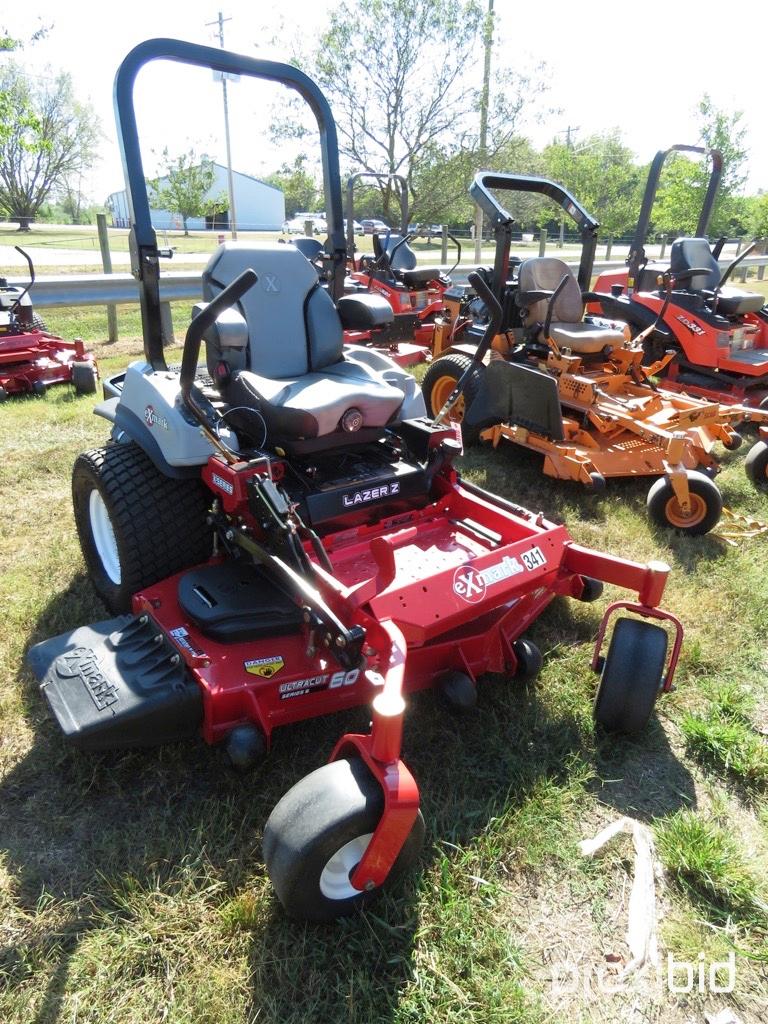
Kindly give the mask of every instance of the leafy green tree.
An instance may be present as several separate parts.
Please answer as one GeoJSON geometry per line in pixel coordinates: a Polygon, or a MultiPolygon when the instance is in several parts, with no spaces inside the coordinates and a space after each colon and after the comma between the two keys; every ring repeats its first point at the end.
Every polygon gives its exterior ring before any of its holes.
{"type": "Polygon", "coordinates": [[[313,176],[307,169],[307,158],[305,154],[300,154],[292,165],[285,164],[276,172],[265,178],[266,183],[282,190],[284,195],[285,203],[286,217],[291,218],[299,211],[314,211],[321,202],[321,194],[313,176]]]}
{"type": "Polygon", "coordinates": [[[747,213],[746,218],[747,230],[753,237],[768,238],[768,192],[760,192],[755,196],[747,198],[747,213]]]}
{"type": "MultiPolygon", "coordinates": [[[[544,150],[543,157],[548,176],[567,188],[600,223],[602,236],[621,236],[630,232],[636,220],[639,208],[642,173],[633,160],[634,154],[623,144],[619,133],[615,131],[604,135],[594,135],[580,142],[575,146],[559,143],[552,144],[544,150]]],[[[552,207],[549,203],[544,214],[551,219],[552,207]]]]}
{"type": "MultiPolygon", "coordinates": [[[[477,0],[342,0],[330,15],[330,22],[314,54],[301,62],[327,95],[334,112],[342,155],[351,169],[404,176],[412,196],[412,220],[448,219],[454,204],[463,202],[473,173],[515,138],[521,112],[543,88],[540,68],[530,78],[505,70],[508,61],[500,61],[492,77],[493,92],[489,104],[488,141],[484,154],[480,152],[479,126],[480,64],[477,59],[485,28],[484,5],[477,0]],[[442,185],[442,204],[435,204],[435,183],[442,185]]],[[[382,186],[382,215],[392,223],[397,217],[398,201],[389,186],[382,186]]],[[[297,135],[295,122],[286,131],[297,135]]]]}
{"type": "Polygon", "coordinates": [[[166,146],[161,156],[165,171],[158,178],[148,181],[151,205],[181,215],[185,235],[189,234],[188,219],[209,216],[228,208],[228,199],[225,195],[209,196],[215,177],[214,163],[205,156],[198,156],[194,149],[177,156],[171,156],[166,146]]]}
{"type": "Polygon", "coordinates": [[[5,122],[0,138],[0,209],[8,216],[19,221],[20,230],[26,230],[40,208],[57,189],[65,187],[68,181],[80,175],[93,164],[101,132],[98,120],[91,106],[79,102],[74,95],[70,76],[62,73],[52,79],[29,76],[20,65],[10,61],[0,71],[0,107],[4,104],[14,113],[5,122]]]}

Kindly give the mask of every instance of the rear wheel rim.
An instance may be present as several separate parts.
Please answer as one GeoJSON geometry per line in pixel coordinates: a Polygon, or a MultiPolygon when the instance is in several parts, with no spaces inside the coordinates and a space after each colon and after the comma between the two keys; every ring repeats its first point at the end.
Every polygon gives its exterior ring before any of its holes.
{"type": "Polygon", "coordinates": [[[121,572],[118,548],[114,530],[107,507],[100,493],[95,489],[91,491],[89,502],[89,515],[91,530],[95,547],[105,573],[114,585],[121,584],[121,572]]]}
{"type": "MultiPolygon", "coordinates": [[[[439,412],[445,404],[458,383],[457,379],[449,375],[445,375],[438,378],[435,382],[432,389],[432,400],[433,408],[435,413],[439,412]]],[[[456,403],[451,410],[450,415],[453,420],[459,422],[463,421],[465,408],[463,393],[458,399],[456,403]]]]}
{"type": "Polygon", "coordinates": [[[350,877],[354,870],[360,862],[374,833],[368,833],[357,837],[343,845],[330,858],[321,872],[319,885],[322,895],[330,900],[346,900],[361,895],[361,890],[356,889],[350,881],[350,877]]]}
{"type": "Polygon", "coordinates": [[[686,515],[676,496],[670,497],[665,506],[665,517],[672,526],[678,528],[688,528],[698,525],[703,521],[707,513],[707,505],[705,499],[690,491],[689,498],[690,510],[686,515]]]}

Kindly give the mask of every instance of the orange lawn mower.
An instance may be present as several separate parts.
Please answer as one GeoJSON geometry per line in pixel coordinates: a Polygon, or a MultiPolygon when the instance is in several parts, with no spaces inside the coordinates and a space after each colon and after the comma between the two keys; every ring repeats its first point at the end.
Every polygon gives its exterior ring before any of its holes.
{"type": "Polygon", "coordinates": [[[661,390],[651,379],[674,355],[668,352],[652,366],[643,366],[643,334],[631,339],[627,326],[583,315],[596,243],[597,223],[564,188],[549,180],[505,174],[480,173],[470,192],[495,225],[497,248],[490,285],[501,310],[501,327],[487,354],[473,343],[474,327],[452,351],[433,362],[422,382],[427,409],[441,421],[449,414],[461,423],[465,442],[490,441],[495,448],[504,439],[543,454],[545,475],[580,482],[593,489],[604,489],[607,477],[658,476],[647,496],[647,509],[654,523],[691,535],[705,534],[717,524],[722,512],[722,496],[712,478],[720,469],[712,451],[717,441],[734,450],[743,442],[734,426],[746,420],[768,424],[768,415],[760,410],[711,402],[661,390]],[[513,219],[490,190],[538,192],[554,200],[581,226],[583,245],[578,281],[561,259],[539,258],[511,262],[508,252],[513,219]]]}

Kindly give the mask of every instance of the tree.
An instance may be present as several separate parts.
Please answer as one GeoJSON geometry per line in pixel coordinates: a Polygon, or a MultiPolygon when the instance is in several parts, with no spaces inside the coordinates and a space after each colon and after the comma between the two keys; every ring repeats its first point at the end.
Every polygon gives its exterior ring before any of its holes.
{"type": "MultiPolygon", "coordinates": [[[[543,155],[548,176],[569,190],[588,212],[600,222],[602,236],[620,236],[629,232],[636,221],[640,203],[641,171],[633,162],[633,153],[623,144],[619,133],[615,131],[602,135],[594,135],[574,146],[557,142],[546,148],[543,155]]],[[[552,207],[549,203],[546,212],[551,220],[552,207]]]]}
{"type": "Polygon", "coordinates": [[[16,63],[9,63],[0,72],[0,97],[14,113],[5,123],[0,139],[0,209],[11,218],[19,221],[19,230],[27,230],[30,222],[52,193],[66,186],[70,179],[81,174],[92,165],[101,133],[99,122],[91,107],[75,100],[70,76],[62,73],[53,78],[33,79],[16,63]]]}
{"type": "MultiPolygon", "coordinates": [[[[330,15],[330,23],[312,57],[301,61],[328,97],[336,119],[341,154],[353,169],[404,176],[414,197],[412,213],[416,219],[426,219],[427,207],[437,217],[431,184],[442,160],[450,165],[443,184],[450,182],[450,194],[443,193],[444,217],[454,203],[464,198],[470,179],[480,164],[489,162],[516,134],[522,110],[542,88],[540,73],[534,79],[503,70],[493,74],[494,94],[490,103],[487,150],[481,159],[478,120],[480,78],[477,56],[485,26],[483,10],[478,0],[342,0],[330,15]]],[[[389,186],[382,186],[383,215],[391,220],[398,205],[389,186]]]]}
{"type": "Polygon", "coordinates": [[[189,219],[212,215],[227,208],[228,200],[223,194],[212,198],[209,194],[214,182],[215,174],[213,162],[205,156],[198,156],[194,149],[172,158],[167,147],[161,153],[166,172],[158,178],[148,182],[151,203],[154,207],[168,210],[181,216],[185,235],[189,234],[187,223],[189,219]]]}
{"type": "Polygon", "coordinates": [[[276,172],[265,178],[266,183],[282,190],[284,195],[286,217],[290,218],[300,211],[314,211],[320,198],[320,192],[313,177],[306,168],[307,158],[305,154],[299,154],[292,166],[286,163],[276,172]]]}

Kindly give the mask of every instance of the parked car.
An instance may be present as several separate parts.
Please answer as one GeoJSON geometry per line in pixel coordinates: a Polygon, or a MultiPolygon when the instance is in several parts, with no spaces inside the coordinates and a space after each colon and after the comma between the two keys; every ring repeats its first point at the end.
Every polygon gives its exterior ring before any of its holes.
{"type": "Polygon", "coordinates": [[[435,224],[408,224],[408,233],[416,237],[423,237],[429,239],[435,236],[441,235],[443,226],[435,224]]]}
{"type": "Polygon", "coordinates": [[[373,234],[384,233],[391,230],[389,226],[381,220],[375,219],[364,219],[361,222],[365,234],[373,234]]]}
{"type": "MultiPolygon", "coordinates": [[[[356,235],[361,235],[365,234],[365,230],[363,224],[357,221],[358,220],[353,220],[353,233],[356,235]]],[[[347,221],[345,217],[344,222],[344,232],[346,236],[347,230],[347,221]]]]}
{"type": "Polygon", "coordinates": [[[294,233],[299,234],[304,234],[304,225],[307,220],[312,221],[313,225],[313,234],[318,235],[327,233],[327,224],[323,215],[316,213],[299,212],[292,217],[283,222],[282,231],[288,234],[294,233]]]}

